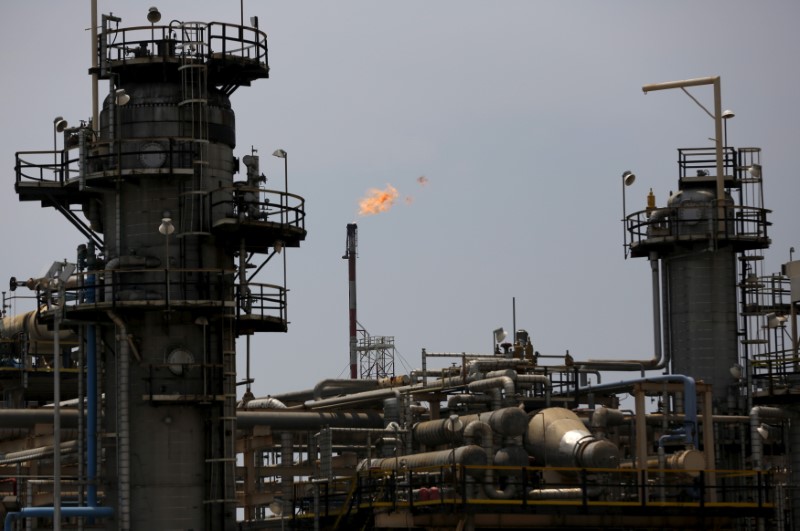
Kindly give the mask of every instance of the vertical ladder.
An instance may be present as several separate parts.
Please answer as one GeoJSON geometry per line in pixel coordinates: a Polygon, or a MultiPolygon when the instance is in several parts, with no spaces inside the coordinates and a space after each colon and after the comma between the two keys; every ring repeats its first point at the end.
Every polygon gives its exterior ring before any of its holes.
{"type": "Polygon", "coordinates": [[[181,62],[179,69],[181,73],[182,95],[179,105],[182,110],[182,135],[191,146],[193,171],[191,184],[185,187],[181,195],[181,225],[183,235],[192,234],[209,235],[208,189],[207,185],[209,137],[208,132],[208,72],[207,67],[208,45],[205,38],[207,26],[203,23],[190,22],[181,24],[182,39],[181,62]]]}

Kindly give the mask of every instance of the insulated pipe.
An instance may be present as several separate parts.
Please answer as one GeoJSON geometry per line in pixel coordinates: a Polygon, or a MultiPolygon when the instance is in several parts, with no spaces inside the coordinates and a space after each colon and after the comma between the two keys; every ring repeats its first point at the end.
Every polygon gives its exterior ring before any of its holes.
{"type": "Polygon", "coordinates": [[[471,359],[468,363],[468,372],[483,372],[491,370],[512,369],[516,369],[521,367],[526,368],[533,368],[535,365],[525,360],[502,358],[482,357],[471,359]]]}
{"type": "MultiPolygon", "coordinates": [[[[16,452],[7,453],[0,461],[0,465],[5,465],[16,464],[41,459],[55,455],[55,445],[50,445],[37,448],[28,449],[16,452]]],[[[75,453],[78,448],[77,441],[73,440],[72,441],[62,442],[59,446],[60,454],[75,453]]]]}
{"type": "MultiPolygon", "coordinates": [[[[358,470],[372,469],[391,470],[396,471],[402,467],[412,468],[452,466],[456,464],[464,466],[485,467],[487,463],[487,453],[478,445],[468,445],[448,450],[444,450],[385,458],[365,460],[359,464],[358,470]]],[[[484,468],[466,469],[465,473],[472,477],[479,478],[484,475],[484,468]]]]}
{"type": "Polygon", "coordinates": [[[341,406],[352,406],[359,403],[374,401],[381,401],[386,398],[395,397],[399,397],[399,388],[385,388],[375,390],[319,400],[312,400],[304,402],[304,408],[312,409],[341,406]]]}
{"type": "MultiPolygon", "coordinates": [[[[39,311],[33,310],[25,313],[7,317],[0,319],[0,337],[11,338],[23,333],[27,336],[28,341],[42,344],[52,344],[55,339],[55,334],[54,330],[48,330],[47,326],[37,323],[37,318],[39,311]]],[[[73,332],[66,329],[58,330],[58,339],[61,344],[77,345],[77,338],[73,332]]],[[[53,306],[54,311],[58,311],[59,306],[53,306]]]]}
{"type": "Polygon", "coordinates": [[[551,403],[552,383],[549,377],[545,375],[533,374],[518,374],[516,380],[517,387],[524,388],[531,387],[538,384],[543,386],[545,390],[546,407],[550,407],[551,403]]]}
{"type": "Polygon", "coordinates": [[[128,400],[129,394],[129,352],[127,330],[125,323],[112,311],[107,311],[108,315],[117,328],[116,338],[118,343],[117,360],[119,374],[118,381],[118,423],[119,475],[119,508],[120,530],[127,531],[130,527],[130,445],[128,400]]]}
{"type": "Polygon", "coordinates": [[[242,404],[240,408],[247,410],[260,409],[287,409],[286,405],[278,399],[271,397],[259,398],[251,400],[242,404]]]}
{"type": "Polygon", "coordinates": [[[506,437],[513,437],[523,435],[528,425],[527,415],[522,409],[511,407],[477,414],[460,416],[458,420],[462,426],[456,430],[453,430],[453,422],[449,419],[441,419],[419,422],[413,428],[412,432],[415,440],[427,446],[436,446],[461,440],[463,427],[468,425],[475,421],[486,423],[494,432],[506,437]]]}
{"type": "Polygon", "coordinates": [[[505,490],[501,490],[495,487],[494,483],[493,468],[492,470],[494,453],[493,442],[493,429],[486,423],[478,420],[474,420],[468,424],[464,431],[464,437],[467,443],[472,444],[477,437],[480,436],[481,445],[486,453],[488,468],[486,470],[483,483],[484,491],[489,498],[494,499],[510,499],[516,493],[516,489],[513,484],[509,484],[505,490]]]}
{"type": "Polygon", "coordinates": [[[364,428],[383,429],[384,425],[382,415],[374,411],[366,412],[312,412],[288,410],[240,411],[236,415],[238,428],[248,429],[257,426],[270,426],[275,430],[316,430],[325,426],[341,428],[364,428]]]}
{"type": "Polygon", "coordinates": [[[316,384],[313,391],[314,400],[321,400],[326,391],[334,391],[338,393],[345,391],[351,392],[356,391],[365,391],[374,389],[378,387],[378,381],[374,380],[363,380],[343,379],[325,379],[316,384]]]}
{"type": "Polygon", "coordinates": [[[448,397],[447,404],[448,409],[453,410],[462,405],[466,405],[478,403],[479,404],[488,404],[492,402],[492,397],[480,394],[460,394],[456,395],[451,395],[448,397]]]}
{"type": "Polygon", "coordinates": [[[501,377],[490,378],[482,380],[473,381],[468,384],[468,389],[472,392],[484,392],[493,389],[498,389],[502,388],[506,399],[513,399],[516,393],[514,380],[507,376],[499,376],[501,377]]]}
{"type": "Polygon", "coordinates": [[[618,426],[625,423],[625,416],[623,412],[617,409],[608,408],[604,406],[599,406],[592,414],[590,422],[590,427],[602,430],[604,431],[609,425],[618,426]]]}

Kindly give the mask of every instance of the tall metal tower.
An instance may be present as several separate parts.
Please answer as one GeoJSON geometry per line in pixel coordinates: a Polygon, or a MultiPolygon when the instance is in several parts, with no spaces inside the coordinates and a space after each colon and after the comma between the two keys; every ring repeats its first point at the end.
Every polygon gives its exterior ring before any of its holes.
{"type": "Polygon", "coordinates": [[[235,158],[235,118],[229,97],[237,89],[269,76],[266,34],[256,28],[215,22],[173,22],[159,26],[160,14],[151,7],[148,26],[121,28],[117,17],[104,16],[97,40],[97,63],[90,71],[96,79],[108,81],[109,90],[98,119],[64,131],[64,149],[51,153],[19,152],[16,163],[16,190],[21,201],[38,201],[61,212],[83,234],[89,246],[84,266],[70,280],[60,301],[41,317],[52,322],[58,312],[84,339],[81,348],[86,360],[89,403],[98,405],[103,394],[102,421],[87,428],[88,459],[103,455],[103,485],[91,469],[87,478],[90,502],[101,488],[104,504],[114,509],[106,529],[235,529],[236,338],[244,334],[286,331],[286,287],[255,282],[252,277],[277,253],[300,244],[306,236],[303,199],[284,190],[266,190],[256,154],[235,158]]]}

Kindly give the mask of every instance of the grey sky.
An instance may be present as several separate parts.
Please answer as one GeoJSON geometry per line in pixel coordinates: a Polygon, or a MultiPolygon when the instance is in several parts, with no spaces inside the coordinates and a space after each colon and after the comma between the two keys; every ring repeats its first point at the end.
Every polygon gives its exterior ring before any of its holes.
{"type": "MultiPolygon", "coordinates": [[[[800,80],[798,63],[800,4],[791,0],[762,3],[738,1],[422,2],[259,2],[245,1],[245,20],[256,14],[269,37],[271,78],[237,91],[232,98],[237,117],[237,157],[257,148],[270,183],[282,183],[283,162],[268,155],[278,147],[287,150],[290,191],[306,197],[308,239],[288,256],[290,332],[255,336],[252,343],[256,395],[311,387],[320,379],[348,375],[347,270],[343,256],[346,223],[359,222],[359,319],[373,335],[393,335],[407,366],[419,367],[419,350],[489,352],[492,328],[511,327],[511,298],[517,299],[517,326],[531,332],[537,350],[551,355],[569,350],[576,359],[650,357],[652,353],[649,270],[646,260],[623,260],[620,174],[630,168],[639,178],[627,191],[628,211],[641,210],[651,187],[661,206],[677,184],[677,147],[710,147],[714,122],[679,90],[641,95],[642,84],[721,75],[723,107],[737,112],[727,129],[730,145],[762,147],[766,207],[773,210],[766,271],[778,271],[797,239],[800,180],[793,165],[800,150],[800,112],[795,99],[800,80]],[[389,183],[414,201],[377,216],[357,218],[358,199],[369,189],[389,183]],[[423,188],[415,180],[424,174],[430,182],[423,188]]],[[[74,124],[91,114],[90,83],[89,1],[4,2],[0,8],[0,43],[3,65],[0,159],[6,167],[0,203],[4,250],[1,277],[31,277],[54,260],[73,257],[81,236],[56,212],[18,201],[13,190],[14,151],[52,149],[52,119],[59,114],[74,124]]],[[[165,19],[238,22],[239,2],[183,1],[157,3],[165,19]]],[[[122,16],[124,25],[144,25],[150,1],[99,1],[100,11],[122,16]]],[[[692,94],[713,109],[711,88],[699,87],[692,94]]]]}

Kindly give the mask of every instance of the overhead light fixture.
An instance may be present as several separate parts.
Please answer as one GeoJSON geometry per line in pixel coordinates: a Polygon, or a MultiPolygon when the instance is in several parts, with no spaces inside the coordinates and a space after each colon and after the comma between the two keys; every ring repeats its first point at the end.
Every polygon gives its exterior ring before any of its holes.
{"type": "Polygon", "coordinates": [[[121,89],[116,89],[114,94],[115,98],[115,104],[118,106],[123,106],[127,104],[131,99],[129,94],[124,89],[120,88],[121,89]]]}
{"type": "Polygon", "coordinates": [[[767,322],[766,327],[770,329],[775,329],[783,326],[787,318],[783,315],[779,315],[775,313],[769,313],[765,315],[765,317],[767,322]]]}
{"type": "Polygon", "coordinates": [[[508,334],[504,329],[504,328],[501,327],[496,329],[493,332],[495,343],[499,344],[500,343],[506,338],[508,334]]]}
{"type": "Polygon", "coordinates": [[[768,425],[770,424],[761,423],[756,429],[761,438],[766,442],[775,442],[780,440],[781,436],[781,430],[776,426],[768,425]]]}
{"type": "Polygon", "coordinates": [[[278,150],[274,151],[272,155],[279,158],[285,158],[287,157],[287,153],[285,150],[281,149],[276,149],[278,150]]]}
{"type": "Polygon", "coordinates": [[[743,374],[743,367],[738,363],[736,363],[732,366],[731,366],[729,370],[731,375],[733,378],[738,380],[742,378],[743,374]]]}
{"type": "Polygon", "coordinates": [[[274,515],[279,517],[282,516],[283,511],[283,507],[281,502],[279,501],[274,501],[269,504],[269,509],[274,515]]]}
{"type": "Polygon", "coordinates": [[[635,182],[636,177],[634,173],[628,170],[627,170],[622,174],[622,178],[625,186],[629,186],[635,182]]]}
{"type": "Polygon", "coordinates": [[[156,7],[150,7],[147,15],[147,19],[151,24],[155,24],[161,20],[161,14],[156,7]]]}
{"type": "Polygon", "coordinates": [[[735,113],[731,110],[727,110],[723,111],[722,116],[721,114],[722,119],[726,120],[735,117],[735,113]]]}
{"type": "Polygon", "coordinates": [[[158,229],[159,233],[166,236],[174,233],[175,229],[172,219],[168,217],[163,217],[161,223],[158,229]]]}
{"type": "Polygon", "coordinates": [[[63,132],[67,127],[68,123],[63,117],[59,116],[53,120],[55,131],[59,133],[63,132]]]}
{"type": "Polygon", "coordinates": [[[760,178],[762,175],[762,168],[760,164],[753,164],[749,166],[748,165],[747,170],[752,176],[756,178],[760,178]]]}

